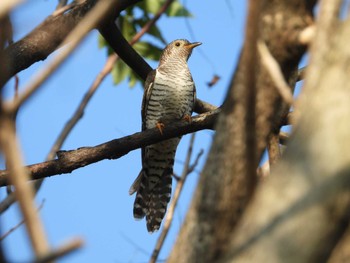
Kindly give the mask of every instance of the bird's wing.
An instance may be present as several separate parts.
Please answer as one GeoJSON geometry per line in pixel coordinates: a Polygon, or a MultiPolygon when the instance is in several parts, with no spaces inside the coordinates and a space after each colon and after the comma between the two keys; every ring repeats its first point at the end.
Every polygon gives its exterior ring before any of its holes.
{"type": "MultiPolygon", "coordinates": [[[[142,103],[141,113],[142,117],[142,131],[146,130],[146,115],[148,104],[152,91],[156,74],[156,70],[152,70],[147,76],[144,86],[144,93],[142,103]]],[[[142,164],[144,163],[145,149],[143,146],[142,150],[141,155],[142,153],[142,164]]]]}
{"type": "MultiPolygon", "coordinates": [[[[152,70],[147,76],[144,86],[144,91],[141,109],[142,125],[142,131],[146,130],[146,115],[148,103],[152,91],[154,80],[156,74],[156,70],[152,70]]],[[[133,183],[129,190],[129,194],[131,195],[137,191],[138,191],[143,175],[143,170],[141,170],[141,171],[136,179],[133,183]]],[[[142,164],[144,164],[145,148],[143,147],[141,152],[142,158],[142,164]]]]}
{"type": "Polygon", "coordinates": [[[196,98],[196,87],[194,81],[193,83],[194,87],[193,88],[193,108],[191,114],[193,113],[193,109],[195,108],[196,98]]]}
{"type": "Polygon", "coordinates": [[[152,70],[147,76],[144,86],[144,92],[143,96],[141,112],[142,122],[142,130],[143,132],[146,128],[146,114],[147,110],[148,102],[149,101],[153,86],[155,77],[156,75],[156,70],[152,70]]]}

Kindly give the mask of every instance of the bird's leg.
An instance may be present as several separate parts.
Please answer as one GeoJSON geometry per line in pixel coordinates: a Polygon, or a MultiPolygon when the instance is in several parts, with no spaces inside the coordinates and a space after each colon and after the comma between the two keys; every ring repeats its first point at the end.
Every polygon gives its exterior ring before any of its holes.
{"type": "Polygon", "coordinates": [[[185,114],[182,119],[189,123],[191,123],[192,119],[190,115],[189,114],[185,114]]]}
{"type": "Polygon", "coordinates": [[[162,122],[158,121],[156,124],[156,126],[160,132],[161,134],[162,136],[163,134],[163,130],[165,126],[162,122]]]}

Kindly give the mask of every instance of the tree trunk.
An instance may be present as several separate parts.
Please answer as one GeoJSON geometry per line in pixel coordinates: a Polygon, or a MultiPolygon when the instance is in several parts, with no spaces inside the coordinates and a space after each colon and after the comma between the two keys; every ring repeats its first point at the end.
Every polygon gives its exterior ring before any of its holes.
{"type": "Polygon", "coordinates": [[[217,132],[206,164],[188,214],[168,262],[218,262],[226,258],[230,250],[229,244],[234,235],[235,226],[241,216],[251,197],[256,183],[256,170],[259,160],[266,145],[267,138],[275,124],[279,123],[280,115],[285,108],[269,74],[261,64],[256,52],[256,44],[257,38],[263,40],[280,66],[287,81],[293,86],[295,81],[295,71],[305,48],[296,41],[298,33],[312,22],[312,11],[315,1],[293,0],[277,1],[250,1],[245,43],[237,71],[233,79],[225,102],[216,127],[217,132]]]}

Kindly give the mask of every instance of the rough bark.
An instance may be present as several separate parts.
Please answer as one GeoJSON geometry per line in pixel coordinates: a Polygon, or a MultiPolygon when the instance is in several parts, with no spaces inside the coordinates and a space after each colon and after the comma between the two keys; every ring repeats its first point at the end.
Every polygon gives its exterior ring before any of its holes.
{"type": "MultiPolygon", "coordinates": [[[[206,164],[201,177],[189,211],[168,262],[230,262],[224,258],[230,251],[229,242],[234,235],[235,227],[254,190],[256,175],[255,170],[266,143],[267,138],[276,122],[279,122],[284,106],[274,85],[265,69],[261,65],[258,59],[252,63],[256,64],[255,71],[249,71],[253,68],[247,64],[252,62],[244,59],[244,52],[253,52],[256,47],[253,39],[246,37],[245,44],[239,65],[231,84],[216,127],[217,132],[206,164]],[[249,116],[252,105],[248,103],[251,90],[250,83],[250,78],[254,78],[255,102],[255,116],[249,116]],[[255,130],[251,124],[251,119],[255,120],[255,130]],[[251,50],[245,50],[248,46],[251,50]]],[[[308,26],[312,21],[312,11],[315,1],[293,0],[277,0],[273,1],[262,1],[260,13],[258,17],[259,33],[258,38],[264,40],[271,53],[279,64],[288,83],[292,85],[295,80],[295,71],[305,48],[298,44],[297,37],[301,30],[308,26]]],[[[258,1],[251,1],[251,5],[258,4],[258,1]]],[[[249,27],[247,31],[249,36],[249,27]]]]}
{"type": "MultiPolygon", "coordinates": [[[[95,5],[96,0],[87,0],[75,6],[70,11],[58,16],[49,16],[38,26],[35,29],[22,39],[10,45],[5,49],[4,54],[6,58],[6,70],[3,71],[0,85],[3,84],[16,74],[21,71],[27,68],[36,62],[44,60],[62,44],[65,38],[69,33],[95,5]]],[[[106,15],[105,20],[101,24],[107,25],[109,21],[113,21],[120,12],[126,8],[136,3],[141,0],[134,0],[130,1],[124,0],[120,0],[116,2],[115,8],[106,15]]],[[[100,26],[102,29],[104,26],[100,26]]]]}
{"type": "Polygon", "coordinates": [[[295,129],[288,146],[280,163],[275,166],[269,179],[259,187],[240,222],[230,245],[230,252],[222,262],[291,262],[326,262],[337,243],[344,234],[348,226],[350,214],[350,161],[349,148],[346,142],[350,141],[350,125],[348,119],[350,115],[350,86],[348,73],[350,69],[350,53],[348,44],[350,40],[350,20],[341,23],[337,17],[338,13],[329,10],[329,6],[339,6],[341,1],[324,1],[321,5],[320,11],[321,15],[317,27],[318,32],[312,46],[310,64],[306,73],[306,84],[296,108],[299,116],[295,129]],[[327,23],[327,17],[333,16],[332,21],[327,23]]]}
{"type": "MultiPolygon", "coordinates": [[[[36,164],[31,165],[27,167],[32,179],[36,180],[55,175],[70,173],[74,170],[91,164],[106,159],[116,159],[121,157],[133,150],[171,138],[205,129],[213,129],[216,120],[219,113],[219,109],[193,117],[191,123],[189,123],[182,121],[167,125],[164,129],[161,137],[157,128],[151,129],[121,138],[110,141],[93,147],[82,147],[76,150],[64,151],[57,152],[58,157],[57,159],[36,164]]],[[[8,171],[4,170],[0,172],[0,187],[8,184],[8,171]]]]}

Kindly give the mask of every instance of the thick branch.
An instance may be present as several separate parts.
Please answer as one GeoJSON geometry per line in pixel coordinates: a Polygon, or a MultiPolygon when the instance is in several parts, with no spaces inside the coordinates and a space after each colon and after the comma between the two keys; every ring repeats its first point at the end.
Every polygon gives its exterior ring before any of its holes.
{"type": "MultiPolygon", "coordinates": [[[[70,173],[74,170],[102,160],[107,159],[115,159],[119,158],[133,150],[171,138],[205,129],[213,129],[219,110],[213,111],[193,117],[191,123],[187,123],[183,121],[177,122],[166,126],[163,132],[163,136],[160,136],[158,128],[151,129],[118,139],[114,140],[92,147],[83,147],[76,150],[58,152],[58,159],[28,166],[29,171],[31,178],[35,180],[59,174],[70,173]]],[[[4,186],[8,184],[8,171],[0,171],[0,186],[4,186]]]]}
{"type": "MultiPolygon", "coordinates": [[[[7,59],[7,66],[6,71],[1,74],[5,74],[1,79],[4,83],[0,83],[0,86],[6,82],[17,73],[27,68],[36,62],[44,60],[54,51],[60,46],[65,38],[71,31],[83,18],[92,8],[97,0],[87,0],[75,6],[68,12],[62,15],[56,16],[50,16],[41,24],[37,27],[25,37],[17,42],[9,46],[5,51],[5,56],[7,59]]],[[[104,21],[112,21],[124,9],[138,2],[140,0],[134,0],[130,1],[126,0],[119,0],[106,16],[104,21]]]]}

